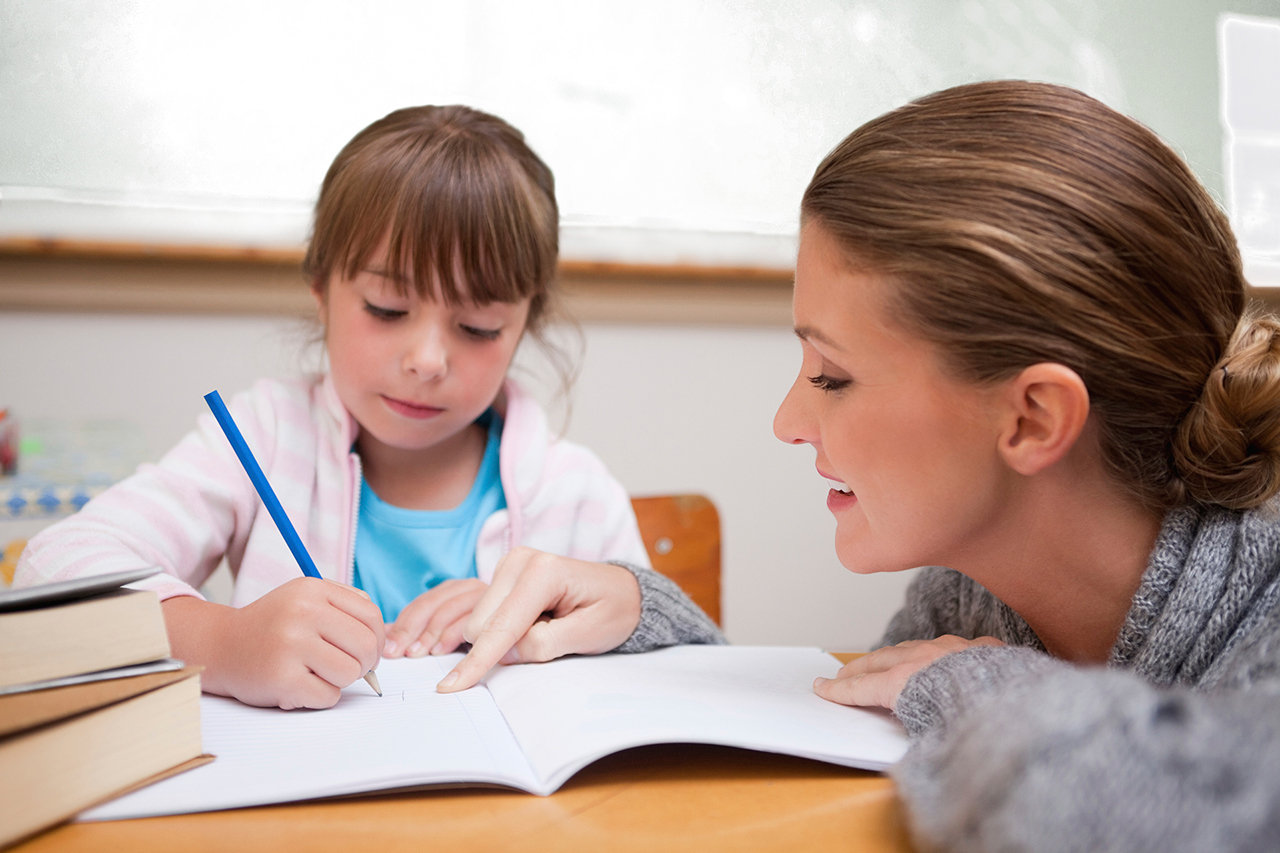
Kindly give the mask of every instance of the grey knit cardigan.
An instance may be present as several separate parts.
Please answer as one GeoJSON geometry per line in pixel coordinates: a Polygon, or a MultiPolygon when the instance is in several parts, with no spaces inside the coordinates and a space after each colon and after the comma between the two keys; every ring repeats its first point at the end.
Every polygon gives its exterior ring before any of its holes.
{"type": "MultiPolygon", "coordinates": [[[[981,586],[948,568],[927,568],[916,578],[881,644],[948,635],[999,637],[1008,647],[980,647],[946,656],[910,678],[894,710],[913,737],[909,754],[891,771],[906,805],[914,840],[925,851],[1111,851],[1172,853],[1214,851],[1280,851],[1280,515],[1274,506],[1246,513],[1188,507],[1169,512],[1106,667],[1078,667],[1051,658],[1025,621],[981,586]]],[[[641,624],[620,650],[639,651],[679,642],[724,642],[716,628],[669,580],[632,566],[643,591],[641,624]]]]}
{"type": "Polygon", "coordinates": [[[1010,647],[979,647],[945,657],[911,677],[894,709],[913,737],[912,748],[892,772],[906,805],[915,841],[921,848],[955,851],[1280,851],[1280,517],[1273,506],[1245,513],[1187,507],[1169,513],[1106,667],[1077,667],[1052,659],[1024,620],[975,582],[949,569],[927,568],[915,580],[881,644],[953,634],[970,638],[989,634],[1010,647]]]}

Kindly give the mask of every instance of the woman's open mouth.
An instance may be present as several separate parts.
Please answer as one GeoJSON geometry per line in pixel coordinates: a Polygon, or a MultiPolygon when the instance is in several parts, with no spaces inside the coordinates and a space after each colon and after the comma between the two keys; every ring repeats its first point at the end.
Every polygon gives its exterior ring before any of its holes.
{"type": "Polygon", "coordinates": [[[857,497],[849,487],[843,482],[834,480],[828,477],[827,480],[830,486],[827,498],[827,505],[830,511],[835,512],[850,507],[857,503],[857,497]]]}

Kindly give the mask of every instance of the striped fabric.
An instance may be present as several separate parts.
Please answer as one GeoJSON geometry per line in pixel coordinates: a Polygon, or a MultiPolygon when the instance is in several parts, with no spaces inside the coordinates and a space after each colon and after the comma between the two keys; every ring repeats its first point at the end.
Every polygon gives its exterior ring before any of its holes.
{"type": "MultiPolygon", "coordinates": [[[[30,541],[15,571],[14,586],[27,586],[139,567],[159,566],[164,573],[135,586],[154,589],[162,599],[196,592],[225,555],[235,580],[232,604],[241,607],[300,574],[297,565],[211,414],[203,413],[196,428],[155,465],[142,465],[137,473],[94,498],[80,512],[44,530],[30,541]]],[[[499,465],[508,507],[487,518],[476,544],[479,577],[488,582],[499,559],[519,544],[579,559],[649,564],[627,493],[592,452],[571,443],[554,439],[538,404],[509,379],[497,404],[505,419],[499,465]]],[[[248,392],[235,396],[228,406],[323,576],[351,583],[360,479],[360,459],[351,449],[359,427],[340,402],[330,378],[326,375],[293,381],[261,380],[248,392]]]]}

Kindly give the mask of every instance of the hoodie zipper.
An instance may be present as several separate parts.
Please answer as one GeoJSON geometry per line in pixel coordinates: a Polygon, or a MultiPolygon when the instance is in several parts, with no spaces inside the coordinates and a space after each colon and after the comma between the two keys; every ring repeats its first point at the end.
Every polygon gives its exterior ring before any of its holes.
{"type": "Polygon", "coordinates": [[[356,537],[358,533],[358,522],[361,494],[362,470],[360,456],[352,451],[349,455],[350,465],[354,474],[352,482],[353,498],[351,514],[349,520],[349,527],[350,533],[344,583],[352,586],[354,579],[354,568],[356,537]]]}

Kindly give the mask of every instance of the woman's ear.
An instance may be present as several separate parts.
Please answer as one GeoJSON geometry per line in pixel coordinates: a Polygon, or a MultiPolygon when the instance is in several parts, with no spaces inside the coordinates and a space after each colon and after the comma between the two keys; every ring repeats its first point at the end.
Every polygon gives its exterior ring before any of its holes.
{"type": "Polygon", "coordinates": [[[1061,460],[1075,445],[1086,425],[1089,413],[1089,394],[1084,382],[1074,370],[1057,363],[1039,363],[1026,368],[1006,386],[1006,419],[1001,432],[998,450],[1005,462],[1018,473],[1029,476],[1044,470],[1061,460]]]}

